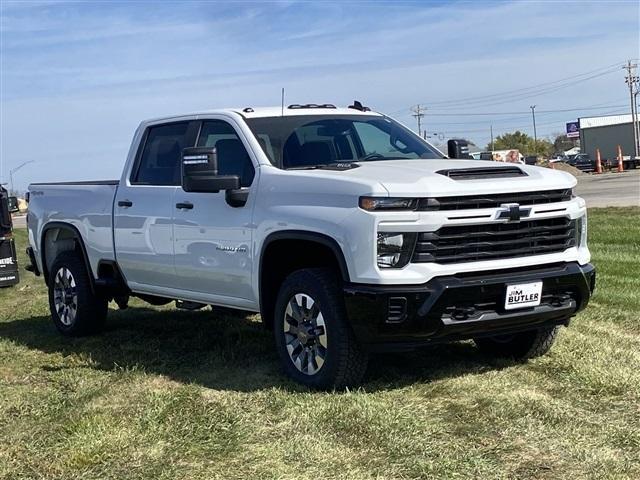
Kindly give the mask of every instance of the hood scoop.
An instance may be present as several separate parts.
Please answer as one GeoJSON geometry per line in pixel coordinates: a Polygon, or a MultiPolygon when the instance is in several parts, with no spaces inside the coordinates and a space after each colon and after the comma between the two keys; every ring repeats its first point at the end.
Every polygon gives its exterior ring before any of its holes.
{"type": "Polygon", "coordinates": [[[454,180],[477,180],[497,178],[503,178],[527,176],[527,174],[517,166],[506,166],[502,167],[483,167],[475,168],[453,169],[440,170],[435,173],[446,176],[454,180]]]}

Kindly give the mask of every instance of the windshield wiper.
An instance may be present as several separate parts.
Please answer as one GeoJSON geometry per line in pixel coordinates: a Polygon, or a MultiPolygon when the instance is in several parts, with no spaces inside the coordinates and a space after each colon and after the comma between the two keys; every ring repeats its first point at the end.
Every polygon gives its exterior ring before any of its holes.
{"type": "Polygon", "coordinates": [[[290,167],[286,170],[311,170],[315,169],[334,170],[340,170],[338,171],[354,169],[360,166],[354,161],[344,161],[342,162],[336,162],[328,164],[321,164],[305,166],[295,167],[290,167]]]}
{"type": "Polygon", "coordinates": [[[374,153],[372,153],[359,158],[355,161],[377,161],[392,160],[396,160],[407,159],[404,157],[387,157],[380,154],[374,153]]]}

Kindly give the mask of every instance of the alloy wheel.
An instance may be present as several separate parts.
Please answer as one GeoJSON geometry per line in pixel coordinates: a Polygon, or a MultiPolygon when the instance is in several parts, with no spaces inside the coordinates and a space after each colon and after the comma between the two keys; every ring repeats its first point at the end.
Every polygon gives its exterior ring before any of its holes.
{"type": "Polygon", "coordinates": [[[76,317],[78,310],[78,297],[76,283],[71,271],[65,267],[61,267],[57,272],[55,276],[53,289],[54,305],[61,323],[66,326],[72,325],[76,317]]]}
{"type": "Polygon", "coordinates": [[[323,315],[318,305],[310,295],[302,293],[297,293],[290,298],[285,311],[283,322],[286,349],[292,362],[301,373],[308,375],[314,375],[321,369],[325,362],[327,353],[327,342],[326,327],[323,315]]]}

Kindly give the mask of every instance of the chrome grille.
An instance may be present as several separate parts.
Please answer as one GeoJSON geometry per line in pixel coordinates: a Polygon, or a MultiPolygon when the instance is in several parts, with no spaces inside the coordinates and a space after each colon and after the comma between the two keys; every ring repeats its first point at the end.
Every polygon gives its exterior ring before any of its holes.
{"type": "Polygon", "coordinates": [[[419,234],[412,261],[416,263],[431,262],[445,264],[490,260],[537,255],[561,252],[568,248],[575,246],[575,221],[565,217],[530,220],[513,223],[500,223],[446,226],[434,232],[424,232],[419,234]]]}

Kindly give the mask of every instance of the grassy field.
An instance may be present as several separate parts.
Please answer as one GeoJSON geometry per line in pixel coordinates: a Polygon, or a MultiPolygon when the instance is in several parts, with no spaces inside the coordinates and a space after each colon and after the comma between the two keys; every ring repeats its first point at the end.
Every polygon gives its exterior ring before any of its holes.
{"type": "MultiPolygon", "coordinates": [[[[127,311],[111,310],[106,332],[102,336],[79,339],[61,338],[50,321],[43,281],[24,271],[18,287],[0,290],[0,478],[192,479],[207,478],[573,478],[640,478],[640,209],[590,210],[590,244],[598,271],[598,290],[588,309],[563,330],[550,354],[524,365],[483,359],[470,342],[439,346],[414,354],[377,356],[361,389],[333,394],[310,392],[286,380],[279,370],[270,335],[263,330],[257,317],[242,319],[222,316],[210,311],[190,312],[152,308],[138,301],[127,311]]],[[[18,252],[23,252],[27,235],[23,229],[17,232],[18,252]]]]}

